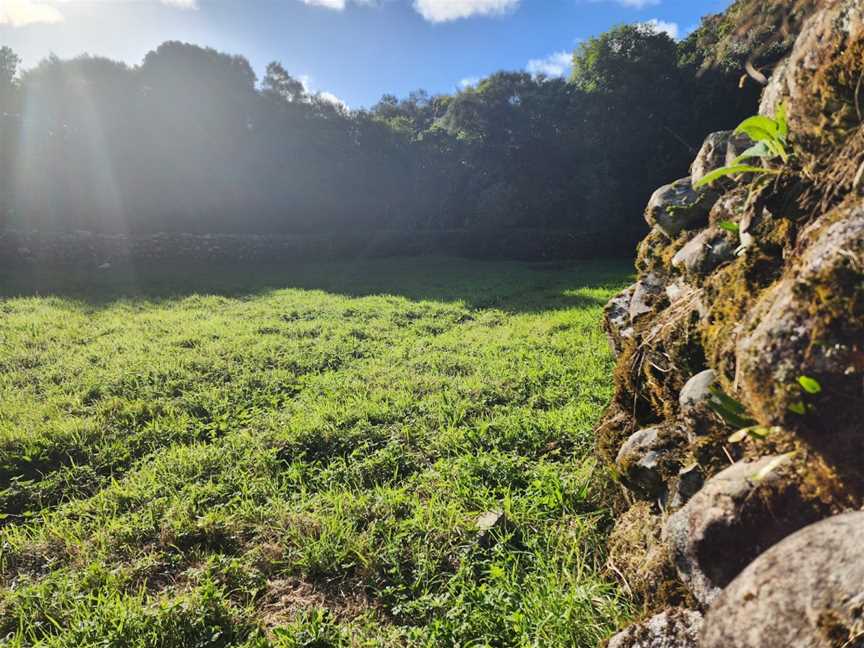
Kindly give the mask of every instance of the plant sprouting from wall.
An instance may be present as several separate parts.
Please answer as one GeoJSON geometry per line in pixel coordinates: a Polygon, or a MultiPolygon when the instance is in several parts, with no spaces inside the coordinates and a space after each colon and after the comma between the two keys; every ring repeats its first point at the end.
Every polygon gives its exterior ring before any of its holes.
{"type": "Polygon", "coordinates": [[[780,169],[765,166],[770,162],[778,159],[785,165],[791,157],[788,141],[789,132],[785,106],[781,103],[774,118],[759,115],[748,118],[735,129],[734,134],[746,134],[755,144],[746,150],[734,160],[732,164],[715,170],[705,176],[695,184],[694,189],[712,184],[721,178],[739,175],[744,173],[767,174],[775,175],[780,173],[780,169]],[[754,164],[752,160],[760,160],[761,164],[754,164]]]}

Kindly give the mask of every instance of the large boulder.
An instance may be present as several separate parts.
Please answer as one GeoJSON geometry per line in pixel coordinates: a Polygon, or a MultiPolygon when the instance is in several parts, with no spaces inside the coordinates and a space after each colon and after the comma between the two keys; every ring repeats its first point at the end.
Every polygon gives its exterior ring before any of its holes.
{"type": "Polygon", "coordinates": [[[710,604],[731,581],[760,553],[787,535],[817,519],[817,513],[803,501],[795,484],[782,477],[779,469],[769,470],[775,463],[775,457],[767,457],[755,462],[738,462],[711,478],[687,504],[668,519],[664,532],[678,575],[695,598],[702,604],[710,604]]]}
{"type": "Polygon", "coordinates": [[[698,228],[707,224],[709,211],[717,198],[716,194],[710,191],[697,191],[693,189],[690,176],[660,188],[652,195],[647,206],[645,216],[647,222],[661,230],[666,236],[673,238],[685,230],[698,228]]]}
{"type": "Polygon", "coordinates": [[[862,67],[861,54],[861,37],[864,30],[864,5],[858,0],[835,0],[806,20],[788,59],[776,69],[763,94],[760,109],[761,114],[772,117],[776,114],[781,103],[785,104],[791,131],[800,135],[810,132],[820,140],[824,126],[837,127],[846,121],[850,127],[857,116],[857,87],[862,67]]]}
{"type": "Polygon", "coordinates": [[[735,258],[735,252],[738,242],[736,237],[721,229],[712,227],[701,232],[682,247],[675,255],[672,260],[672,266],[686,274],[698,277],[705,277],[722,264],[735,258]]]}
{"type": "Polygon", "coordinates": [[[701,646],[707,648],[788,648],[794,646],[813,648],[864,648],[864,561],[861,554],[864,543],[864,513],[856,512],[833,517],[803,529],[771,548],[749,565],[723,592],[712,605],[705,621],[701,646]]]}
{"type": "Polygon", "coordinates": [[[861,404],[864,400],[864,209],[856,198],[850,207],[841,207],[817,221],[799,237],[799,247],[803,252],[781,280],[763,294],[744,322],[735,350],[740,391],[751,414],[764,426],[780,425],[794,429],[842,463],[857,462],[864,445],[861,404]],[[807,393],[801,384],[802,377],[815,382],[817,393],[807,393]]]}
{"type": "Polygon", "coordinates": [[[642,623],[630,627],[609,640],[607,648],[697,648],[699,635],[703,624],[703,616],[696,611],[674,608],[663,612],[642,623]]]}
{"type": "Polygon", "coordinates": [[[664,476],[677,473],[678,465],[675,456],[675,448],[681,444],[681,435],[675,428],[658,426],[640,430],[631,435],[621,446],[616,459],[616,467],[624,483],[638,496],[648,499],[653,499],[663,495],[665,489],[664,476]]]}
{"type": "Polygon", "coordinates": [[[679,406],[683,414],[694,409],[707,402],[711,396],[711,389],[715,384],[717,380],[717,375],[714,370],[708,369],[693,376],[689,379],[679,394],[679,406]]]}

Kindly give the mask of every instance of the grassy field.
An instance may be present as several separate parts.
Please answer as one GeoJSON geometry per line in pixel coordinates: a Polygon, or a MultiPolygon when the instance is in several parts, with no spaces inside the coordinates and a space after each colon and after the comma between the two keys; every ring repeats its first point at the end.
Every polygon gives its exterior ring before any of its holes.
{"type": "Polygon", "coordinates": [[[591,457],[593,427],[610,396],[612,359],[599,325],[603,303],[629,279],[627,264],[539,265],[434,259],[387,260],[282,268],[162,269],[145,276],[119,269],[90,274],[0,275],[0,644],[58,646],[593,646],[628,614],[627,602],[603,572],[606,479],[591,457]],[[500,509],[505,517],[489,531],[478,529],[478,516],[500,509]]]}

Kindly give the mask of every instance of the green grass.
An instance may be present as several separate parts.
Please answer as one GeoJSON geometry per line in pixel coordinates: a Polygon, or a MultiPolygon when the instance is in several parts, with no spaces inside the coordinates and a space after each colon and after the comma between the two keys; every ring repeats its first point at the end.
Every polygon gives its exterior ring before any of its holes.
{"type": "Polygon", "coordinates": [[[6,273],[0,281],[0,639],[10,646],[593,646],[628,615],[627,603],[603,569],[607,478],[592,458],[592,430],[611,394],[612,359],[600,327],[602,304],[629,279],[626,264],[534,265],[432,258],[274,268],[164,269],[143,274],[125,268],[94,273],[6,273]],[[507,522],[484,534],[476,528],[479,514],[504,510],[507,522]]]}

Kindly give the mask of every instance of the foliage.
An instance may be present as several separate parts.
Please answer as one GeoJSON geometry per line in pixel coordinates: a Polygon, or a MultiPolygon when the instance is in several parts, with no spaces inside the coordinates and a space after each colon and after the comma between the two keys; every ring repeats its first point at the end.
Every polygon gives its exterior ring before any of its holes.
{"type": "Polygon", "coordinates": [[[123,269],[101,274],[6,275],[0,283],[0,484],[0,509],[10,514],[0,525],[0,641],[9,646],[171,646],[494,645],[593,646],[624,619],[627,603],[604,575],[604,539],[610,520],[602,502],[605,484],[591,457],[594,428],[610,396],[612,358],[600,326],[603,304],[628,281],[627,264],[576,265],[566,268],[426,258],[280,267],[123,269]],[[505,507],[510,524],[480,543],[476,522],[480,513],[505,507]]]}
{"type": "Polygon", "coordinates": [[[521,72],[499,72],[451,96],[432,96],[419,90],[402,99],[387,94],[374,107],[350,111],[325,95],[311,92],[279,62],[270,63],[260,84],[246,59],[182,43],[166,42],[133,67],[90,55],[66,61],[53,56],[16,76],[17,58],[7,49],[0,58],[0,100],[7,103],[0,127],[0,228],[147,233],[165,231],[203,233],[317,233],[390,229],[473,230],[488,238],[507,228],[558,230],[604,236],[615,251],[629,255],[645,228],[640,214],[653,188],[683,174],[706,132],[729,127],[754,109],[752,97],[742,103],[731,76],[705,76],[693,66],[682,64],[682,49],[666,35],[645,27],[620,27],[582,45],[575,54],[572,81],[531,76],[521,72]]]}
{"type": "Polygon", "coordinates": [[[697,188],[712,184],[721,178],[739,175],[743,173],[768,174],[776,174],[781,172],[777,169],[764,166],[764,164],[779,157],[784,164],[789,161],[788,140],[789,131],[784,107],[781,103],[774,119],[759,115],[750,117],[740,124],[734,131],[736,135],[742,134],[747,136],[756,143],[736,158],[731,165],[725,166],[708,173],[693,186],[697,188]],[[762,160],[763,166],[755,166],[744,162],[754,158],[762,160]]]}
{"type": "Polygon", "coordinates": [[[816,395],[822,392],[821,384],[815,379],[808,376],[803,375],[799,377],[798,381],[801,387],[810,395],[816,395]]]}
{"type": "Polygon", "coordinates": [[[746,409],[740,402],[724,393],[717,385],[710,388],[711,396],[708,402],[709,407],[723,419],[728,424],[738,429],[753,428],[756,422],[748,416],[746,409]]]}

